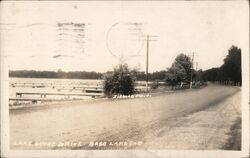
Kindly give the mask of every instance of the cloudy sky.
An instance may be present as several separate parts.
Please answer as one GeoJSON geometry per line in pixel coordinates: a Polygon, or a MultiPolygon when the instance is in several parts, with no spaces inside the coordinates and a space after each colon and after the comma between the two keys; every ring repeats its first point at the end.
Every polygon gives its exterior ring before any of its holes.
{"type": "Polygon", "coordinates": [[[136,67],[143,71],[145,70],[146,44],[145,40],[147,35],[158,36],[150,38],[149,47],[149,72],[163,70],[170,66],[177,54],[182,53],[189,55],[195,51],[194,63],[198,63],[198,68],[204,70],[213,67],[217,67],[221,65],[231,45],[235,45],[241,48],[243,52],[248,52],[248,1],[217,1],[205,2],[183,1],[175,2],[171,1],[167,2],[161,1],[156,2],[148,1],[121,1],[116,2],[108,1],[104,2],[98,1],[69,2],[57,1],[52,2],[26,1],[18,2],[12,1],[6,2],[1,3],[0,29],[1,31],[1,53],[7,57],[9,69],[14,70],[56,70],[61,69],[65,71],[76,71],[80,70],[106,72],[120,62],[121,58],[132,67],[136,67]]]}

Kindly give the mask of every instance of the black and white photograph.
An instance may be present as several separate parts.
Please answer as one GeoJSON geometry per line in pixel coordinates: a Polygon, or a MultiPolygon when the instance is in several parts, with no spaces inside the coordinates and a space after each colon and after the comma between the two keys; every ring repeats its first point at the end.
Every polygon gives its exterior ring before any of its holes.
{"type": "Polygon", "coordinates": [[[1,64],[1,156],[6,157],[51,157],[55,156],[72,157],[211,157],[249,158],[249,1],[239,1],[4,1],[0,2],[0,42],[1,64]]]}

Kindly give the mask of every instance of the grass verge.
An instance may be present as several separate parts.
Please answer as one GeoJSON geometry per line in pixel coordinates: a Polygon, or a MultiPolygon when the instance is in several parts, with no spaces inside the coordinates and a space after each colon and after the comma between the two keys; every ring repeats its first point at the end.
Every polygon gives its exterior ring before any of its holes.
{"type": "Polygon", "coordinates": [[[228,150],[241,150],[241,127],[242,129],[241,124],[241,119],[239,116],[233,125],[230,129],[230,134],[229,132],[230,138],[229,137],[228,141],[223,148],[223,149],[228,150]]]}

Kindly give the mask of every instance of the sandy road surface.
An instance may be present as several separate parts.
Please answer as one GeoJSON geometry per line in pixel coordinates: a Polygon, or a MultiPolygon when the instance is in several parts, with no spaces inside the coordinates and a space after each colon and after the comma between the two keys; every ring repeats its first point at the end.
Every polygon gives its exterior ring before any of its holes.
{"type": "Polygon", "coordinates": [[[240,92],[239,88],[214,85],[210,85],[202,89],[188,90],[162,94],[150,98],[122,99],[85,102],[80,101],[70,102],[60,105],[53,105],[32,109],[10,110],[10,132],[11,148],[27,148],[44,149],[48,148],[57,149],[111,149],[142,148],[173,149],[220,149],[230,136],[227,135],[233,123],[240,114],[240,92]],[[105,142],[114,144],[113,146],[89,147],[90,142],[99,142],[105,142]],[[54,146],[53,143],[60,144],[60,142],[75,142],[80,144],[75,146],[75,144],[67,145],[63,147],[54,146]],[[36,145],[42,142],[50,142],[53,144],[42,146],[36,145]],[[127,145],[127,142],[140,142],[139,145],[127,145]],[[123,142],[119,146],[115,142],[123,142]],[[21,143],[31,143],[31,145],[23,144],[21,143]],[[215,133],[220,134],[215,138],[215,133]]]}

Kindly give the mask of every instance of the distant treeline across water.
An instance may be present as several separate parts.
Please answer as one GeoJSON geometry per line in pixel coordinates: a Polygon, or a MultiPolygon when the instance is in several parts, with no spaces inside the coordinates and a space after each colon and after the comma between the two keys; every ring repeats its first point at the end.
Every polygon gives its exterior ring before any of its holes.
{"type": "MultiPolygon", "coordinates": [[[[90,72],[86,71],[74,71],[70,72],[58,71],[44,71],[26,70],[10,70],[9,73],[9,77],[26,78],[58,78],[77,79],[103,79],[106,73],[110,73],[109,72],[103,73],[91,71],[90,72]]],[[[155,71],[157,72],[149,73],[148,76],[149,80],[153,81],[154,80],[164,80],[166,71],[155,71]]],[[[144,81],[146,78],[145,72],[134,72],[136,71],[132,72],[138,81],[144,81]]]]}
{"type": "Polygon", "coordinates": [[[61,78],[78,79],[100,79],[103,77],[103,73],[82,71],[62,72],[64,71],[44,71],[26,70],[14,70],[16,71],[11,70],[10,72],[9,70],[9,77],[27,78],[61,78]]]}

